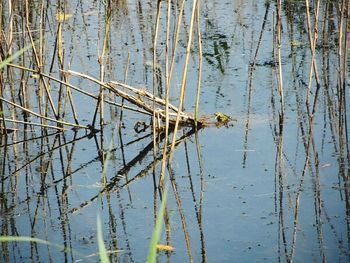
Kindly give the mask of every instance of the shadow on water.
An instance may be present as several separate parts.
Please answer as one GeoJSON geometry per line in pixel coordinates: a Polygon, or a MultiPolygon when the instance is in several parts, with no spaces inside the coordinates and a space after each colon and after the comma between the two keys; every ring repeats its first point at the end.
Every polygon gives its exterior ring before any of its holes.
{"type": "Polygon", "coordinates": [[[348,48],[349,8],[347,1],[239,1],[200,1],[200,13],[192,12],[191,1],[145,1],[93,1],[23,2],[8,1],[0,6],[1,20],[0,53],[2,61],[19,50],[29,46],[28,50],[2,69],[0,75],[0,226],[1,236],[22,236],[38,238],[60,246],[64,249],[36,242],[1,242],[0,262],[66,262],[95,261],[99,260],[96,224],[97,213],[102,216],[105,242],[111,262],[141,262],[146,260],[150,240],[161,202],[163,182],[168,181],[170,187],[158,255],[160,262],[350,262],[350,188],[349,184],[350,160],[348,132],[349,74],[348,48]],[[211,122],[202,129],[194,128],[194,108],[200,69],[202,69],[200,116],[232,116],[237,122],[218,128],[211,122]],[[183,124],[174,135],[177,113],[183,124]],[[191,50],[187,48],[193,24],[193,42],[191,50]]]}

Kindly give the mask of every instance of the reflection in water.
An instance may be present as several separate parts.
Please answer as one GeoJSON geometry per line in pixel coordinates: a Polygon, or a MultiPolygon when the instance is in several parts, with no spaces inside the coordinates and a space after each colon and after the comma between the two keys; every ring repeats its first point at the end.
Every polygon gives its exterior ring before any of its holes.
{"type": "MultiPolygon", "coordinates": [[[[145,259],[161,199],[163,180],[170,180],[171,189],[164,219],[165,230],[160,243],[175,247],[175,251],[158,251],[160,261],[175,262],[346,262],[350,261],[350,232],[348,108],[348,3],[341,1],[201,1],[200,17],[203,50],[202,99],[200,110],[204,113],[224,112],[238,119],[234,127],[197,130],[185,126],[180,129],[173,153],[168,146],[174,135],[160,130],[155,137],[150,129],[152,114],[135,108],[127,99],[120,99],[110,91],[103,93],[101,85],[68,75],[68,70],[77,70],[112,85],[118,81],[140,88],[132,99],[153,92],[165,101],[167,88],[171,86],[168,100],[175,105],[177,101],[189,32],[192,1],[165,2],[166,1],[73,1],[57,4],[33,2],[20,5],[13,1],[3,2],[1,16],[3,33],[0,38],[0,54],[3,59],[35,40],[40,40],[11,66],[2,69],[0,76],[0,167],[0,222],[1,236],[30,236],[49,241],[51,245],[34,242],[1,242],[0,262],[70,262],[98,260],[96,234],[96,215],[100,214],[103,222],[105,243],[112,262],[141,262],[145,259]],[[61,12],[68,15],[57,20],[54,14],[61,12]],[[155,34],[158,7],[159,22],[157,38],[155,34]],[[176,46],[177,32],[180,42],[176,46]],[[172,163],[167,162],[172,153],[172,163]]],[[[192,111],[198,72],[198,38],[194,37],[188,75],[185,108],[192,111]]]]}

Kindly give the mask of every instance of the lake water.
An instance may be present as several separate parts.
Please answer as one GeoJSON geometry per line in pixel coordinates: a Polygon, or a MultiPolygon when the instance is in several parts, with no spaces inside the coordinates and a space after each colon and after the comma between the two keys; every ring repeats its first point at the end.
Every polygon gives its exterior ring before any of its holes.
{"type": "MultiPolygon", "coordinates": [[[[174,150],[171,164],[167,167],[165,181],[168,185],[167,220],[159,243],[171,245],[175,250],[158,252],[159,262],[350,262],[350,205],[348,123],[349,84],[345,77],[343,94],[339,84],[339,70],[349,69],[348,60],[339,59],[337,2],[321,1],[319,9],[319,27],[315,55],[320,85],[318,90],[313,71],[309,100],[307,105],[311,55],[304,1],[282,1],[282,20],[281,64],[284,90],[284,120],[280,120],[281,105],[278,91],[277,50],[273,43],[277,8],[275,1],[201,1],[200,20],[203,53],[200,114],[206,116],[220,111],[236,119],[226,127],[207,127],[195,132],[188,128],[181,128],[176,136],[181,140],[174,150]]],[[[104,241],[112,262],[142,262],[146,260],[157,213],[161,202],[157,188],[161,168],[162,140],[154,153],[151,128],[137,134],[134,127],[137,122],[150,122],[150,116],[131,111],[123,110],[123,125],[120,125],[120,109],[106,104],[104,130],[91,137],[85,130],[58,132],[48,129],[46,134],[38,127],[8,124],[18,130],[2,138],[0,149],[1,163],[0,223],[1,235],[34,237],[49,241],[52,245],[29,242],[1,242],[0,262],[98,262],[97,215],[101,217],[104,241]],[[106,172],[107,187],[103,187],[101,153],[109,150],[110,156],[106,172]]],[[[58,43],[63,45],[63,67],[99,78],[100,66],[98,59],[102,51],[106,14],[102,1],[67,1],[63,6],[67,14],[59,34],[56,2],[43,7],[44,65],[42,72],[49,73],[52,64],[51,76],[60,76],[58,43]],[[62,40],[57,42],[58,34],[62,40]]],[[[153,92],[153,39],[157,10],[156,1],[134,1],[115,1],[113,5],[105,61],[105,81],[117,80],[153,92]]],[[[171,103],[177,106],[191,17],[191,1],[186,1],[170,91],[171,103]]],[[[165,72],[166,2],[162,1],[159,36],[157,48],[157,94],[163,97],[165,72]]],[[[194,112],[198,70],[198,42],[196,32],[189,63],[185,108],[187,112],[194,112]]],[[[80,125],[91,125],[97,101],[72,90],[80,125]]],[[[22,71],[13,68],[12,82],[7,72],[3,72],[3,97],[20,102],[10,91],[21,89],[22,71]]],[[[38,113],[37,79],[24,72],[30,109],[38,113]]],[[[70,76],[69,82],[97,96],[99,86],[82,78],[70,76]]],[[[40,23],[39,1],[33,1],[31,12],[31,28],[37,37],[40,23]]],[[[182,1],[174,1],[171,8],[171,47],[182,1]]],[[[4,117],[23,119],[23,113],[5,104],[4,117]]],[[[22,43],[23,33],[20,29],[23,17],[15,15],[16,26],[15,43],[22,43]]],[[[55,102],[58,96],[59,85],[53,80],[50,85],[55,102]]],[[[66,120],[74,122],[71,111],[67,110],[66,120]]],[[[33,60],[29,57],[25,65],[33,68],[33,60]]],[[[3,32],[8,32],[9,26],[5,23],[3,32]]],[[[5,11],[4,20],[10,21],[5,11]]],[[[311,11],[312,25],[315,15],[311,11]]],[[[32,122],[41,122],[33,117],[32,122]]]]}

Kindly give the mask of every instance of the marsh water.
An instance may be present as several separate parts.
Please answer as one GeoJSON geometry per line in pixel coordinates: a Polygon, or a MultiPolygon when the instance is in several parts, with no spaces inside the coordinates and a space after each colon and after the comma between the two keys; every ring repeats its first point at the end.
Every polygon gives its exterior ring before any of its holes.
{"type": "MultiPolygon", "coordinates": [[[[196,131],[188,127],[179,128],[178,141],[166,170],[165,183],[168,187],[166,211],[167,216],[159,244],[172,246],[158,251],[158,262],[350,262],[350,227],[348,117],[346,110],[349,102],[348,67],[346,52],[339,54],[339,1],[321,1],[318,16],[318,36],[314,55],[320,86],[316,83],[314,71],[310,72],[312,58],[304,1],[282,1],[280,58],[278,63],[276,39],[276,2],[255,0],[207,1],[200,1],[200,26],[202,49],[202,73],[199,114],[204,117],[219,112],[232,116],[233,121],[220,127],[210,126],[196,131]],[[278,66],[281,66],[283,79],[284,113],[281,119],[282,106],[280,102],[278,66]]],[[[50,244],[31,242],[2,242],[0,248],[0,262],[99,262],[97,235],[97,216],[101,218],[104,242],[112,262],[145,262],[161,199],[157,188],[162,164],[162,138],[157,138],[158,147],[154,148],[150,116],[124,109],[121,120],[121,107],[105,105],[105,124],[100,132],[92,134],[83,129],[69,129],[63,132],[10,122],[5,126],[10,132],[2,135],[0,150],[1,155],[0,229],[2,236],[23,236],[47,240],[50,244]],[[107,166],[103,157],[107,152],[109,157],[107,166]]],[[[156,87],[157,96],[164,97],[165,72],[166,1],[161,2],[159,36],[156,50],[157,62],[153,66],[154,38],[157,16],[157,1],[113,1],[109,27],[106,31],[106,7],[104,1],[67,1],[63,3],[30,1],[30,29],[34,37],[41,37],[42,72],[61,77],[61,69],[69,69],[99,78],[101,70],[100,59],[105,33],[109,35],[103,61],[105,82],[116,80],[150,92],[156,87]],[[57,16],[61,9],[67,14],[63,19],[57,16]]],[[[9,66],[2,71],[2,96],[38,113],[44,104],[40,104],[39,79],[35,73],[9,66]],[[26,89],[27,103],[21,102],[20,95],[26,89]]],[[[169,101],[177,106],[190,25],[191,1],[185,1],[169,101]]],[[[8,34],[12,22],[13,51],[30,42],[26,31],[23,5],[6,3],[2,6],[3,34],[8,34]],[[15,11],[10,17],[9,7],[15,11]]],[[[194,112],[199,62],[199,45],[195,33],[189,64],[184,110],[194,112]]],[[[71,90],[80,125],[90,125],[95,112],[96,100],[71,90]]],[[[10,119],[40,121],[3,101],[3,116],[10,119]]],[[[73,85],[97,95],[100,87],[86,79],[73,76],[63,78],[73,85]]],[[[170,12],[172,43],[182,1],[172,1],[170,12]]],[[[36,69],[34,56],[30,54],[12,63],[36,69]]],[[[54,103],[62,90],[58,82],[50,81],[54,103]]],[[[311,25],[315,23],[314,1],[311,3],[311,25]]],[[[74,122],[73,114],[68,110],[64,120],[74,122]]]]}

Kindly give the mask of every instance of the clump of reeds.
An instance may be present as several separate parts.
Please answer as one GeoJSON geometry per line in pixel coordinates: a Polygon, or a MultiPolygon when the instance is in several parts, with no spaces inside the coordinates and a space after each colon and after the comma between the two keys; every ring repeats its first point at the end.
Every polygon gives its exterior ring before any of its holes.
{"type": "MultiPolygon", "coordinates": [[[[1,63],[0,68],[0,133],[2,137],[13,136],[13,144],[18,143],[19,131],[26,133],[38,129],[42,136],[49,136],[51,130],[61,132],[72,130],[84,129],[92,136],[103,130],[106,123],[105,109],[106,105],[125,111],[132,111],[152,118],[154,143],[153,148],[157,154],[150,167],[155,168],[157,164],[162,163],[158,183],[160,193],[162,193],[165,175],[168,172],[166,168],[171,162],[173,152],[177,146],[206,123],[199,117],[202,53],[200,27],[200,1],[194,0],[190,8],[189,31],[184,26],[184,12],[187,2],[183,0],[179,2],[179,9],[176,17],[172,13],[174,2],[170,1],[157,1],[156,29],[153,33],[153,69],[154,75],[153,92],[126,84],[129,61],[125,67],[125,77],[123,82],[108,78],[107,71],[111,45],[111,24],[113,20],[114,1],[105,1],[103,30],[99,34],[98,39],[100,46],[98,57],[99,77],[94,77],[84,72],[79,72],[70,69],[70,63],[67,57],[69,50],[65,44],[64,31],[67,23],[72,17],[67,4],[60,2],[51,10],[44,2],[34,3],[27,1],[20,5],[11,0],[0,6],[0,14],[5,16],[0,18],[1,27],[4,31],[0,38],[1,63]],[[195,113],[188,113],[185,109],[185,102],[191,54],[195,42],[198,46],[198,79],[196,88],[195,113]],[[181,76],[181,80],[177,107],[171,102],[170,95],[173,91],[173,77],[178,54],[178,43],[181,35],[185,35],[187,41],[181,76]],[[94,112],[88,119],[83,112],[79,112],[76,106],[77,97],[88,97],[94,106],[94,112]],[[48,40],[50,36],[47,29],[48,13],[55,13],[50,32],[55,32],[53,51],[49,49],[48,40]],[[157,83],[158,60],[164,60],[164,87],[156,87],[157,83]],[[91,92],[73,83],[73,78],[88,81],[94,86],[95,90],[91,92]],[[191,131],[178,138],[178,131],[182,126],[191,127],[191,131]],[[160,18],[165,18],[166,34],[160,34],[160,18]],[[165,57],[159,58],[157,52],[164,48],[165,57]],[[165,43],[164,47],[159,45],[159,38],[165,43]],[[162,147],[157,144],[164,139],[162,147]],[[88,120],[82,122],[82,116],[88,120]],[[156,92],[164,89],[163,93],[156,92]]],[[[101,138],[102,155],[100,155],[103,166],[102,177],[103,188],[98,195],[110,190],[116,185],[114,180],[107,181],[106,170],[112,146],[112,141],[106,152],[104,148],[104,142],[101,138]]],[[[158,216],[159,220],[168,219],[165,207],[166,194],[162,194],[162,212],[158,216]]],[[[180,211],[181,202],[174,184],[173,189],[180,211]]],[[[50,155],[55,150],[67,145],[72,142],[66,142],[62,145],[52,147],[50,155]]],[[[187,231],[184,230],[188,250],[191,250],[187,231]]],[[[68,174],[54,181],[57,183],[72,176],[68,174]]],[[[107,252],[100,244],[101,255],[107,252]]],[[[40,241],[32,239],[27,241],[40,243],[40,241]]],[[[17,171],[28,165],[28,163],[15,170],[17,171]]],[[[47,173],[51,159],[45,168],[47,173]]],[[[130,169],[134,163],[132,163],[124,169],[130,169]]],[[[189,251],[189,260],[194,260],[189,251]]],[[[101,234],[97,234],[101,244],[101,234]]],[[[37,158],[42,158],[43,151],[37,158]]],[[[46,187],[43,182],[42,192],[46,187]]]]}

